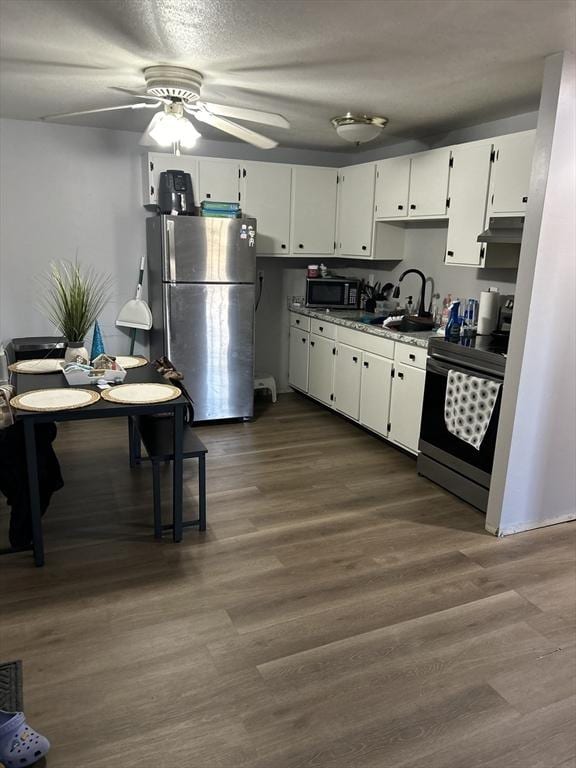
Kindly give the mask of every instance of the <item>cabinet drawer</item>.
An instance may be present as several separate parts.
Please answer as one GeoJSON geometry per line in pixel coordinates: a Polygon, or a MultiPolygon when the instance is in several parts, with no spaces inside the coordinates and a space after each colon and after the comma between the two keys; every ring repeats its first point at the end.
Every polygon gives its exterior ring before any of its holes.
{"type": "Polygon", "coordinates": [[[386,338],[339,326],[337,326],[337,337],[338,341],[361,350],[369,352],[388,358],[394,358],[394,341],[386,338]]]}
{"type": "Polygon", "coordinates": [[[311,318],[292,312],[290,314],[290,326],[298,328],[304,331],[310,331],[311,318]]]}
{"type": "Polygon", "coordinates": [[[410,365],[418,368],[425,369],[426,367],[427,349],[406,344],[401,343],[397,343],[396,346],[394,361],[398,363],[410,365]]]}
{"type": "Polygon", "coordinates": [[[324,337],[331,339],[336,339],[336,328],[334,324],[327,322],[319,320],[313,318],[311,321],[311,332],[324,337]]]}

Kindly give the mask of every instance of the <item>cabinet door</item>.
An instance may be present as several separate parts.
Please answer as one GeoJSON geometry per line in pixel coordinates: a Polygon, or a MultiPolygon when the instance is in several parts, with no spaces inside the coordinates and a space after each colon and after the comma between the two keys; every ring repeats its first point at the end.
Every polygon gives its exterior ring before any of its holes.
{"type": "Polygon", "coordinates": [[[257,221],[256,228],[256,248],[258,254],[289,255],[290,249],[290,214],[291,192],[291,166],[281,164],[250,162],[242,166],[242,181],[241,202],[244,215],[255,217],[257,221]]]}
{"type": "Polygon", "coordinates": [[[199,167],[198,171],[199,179],[197,202],[198,206],[204,200],[228,202],[239,202],[239,162],[234,160],[204,159],[199,159],[199,167]]]}
{"type": "Polygon", "coordinates": [[[376,218],[387,218],[406,217],[408,213],[408,202],[410,175],[410,157],[398,157],[380,161],[377,165],[376,172],[375,213],[376,218]]]}
{"type": "Polygon", "coordinates": [[[465,144],[452,149],[453,166],[450,173],[450,186],[449,190],[450,200],[449,217],[445,263],[449,264],[481,266],[482,261],[483,245],[477,242],[477,237],[484,227],[488,194],[492,145],[465,144]]]}
{"type": "Polygon", "coordinates": [[[494,148],[495,152],[492,175],[491,194],[489,208],[489,214],[521,214],[525,212],[527,203],[535,136],[534,130],[502,137],[494,141],[494,148]]]}
{"type": "Polygon", "coordinates": [[[308,390],[309,394],[328,405],[332,405],[333,397],[333,387],[334,355],[335,343],[331,340],[314,334],[310,334],[310,344],[308,390]]]}
{"type": "Polygon", "coordinates": [[[450,167],[450,150],[443,148],[420,153],[412,157],[411,162],[409,202],[409,215],[417,217],[426,216],[446,216],[446,205],[448,193],[448,186],[450,167]]]}
{"type": "Polygon", "coordinates": [[[334,403],[337,410],[356,420],[359,420],[360,403],[361,358],[362,354],[360,350],[338,342],[336,349],[336,354],[334,372],[334,403]]]}
{"type": "Polygon", "coordinates": [[[375,168],[373,164],[348,167],[340,170],[340,176],[338,210],[338,234],[339,254],[344,255],[371,258],[373,220],[375,168]]]}
{"type": "Polygon", "coordinates": [[[336,207],[337,193],[337,169],[306,166],[292,166],[292,223],[291,242],[294,255],[311,254],[333,255],[335,243],[336,207]]]}
{"type": "Polygon", "coordinates": [[[308,391],[309,348],[309,333],[301,331],[299,328],[291,327],[290,332],[289,361],[289,384],[294,387],[305,392],[308,391]]]}
{"type": "Polygon", "coordinates": [[[360,401],[360,423],[384,436],[388,433],[389,412],[392,380],[391,376],[393,361],[364,351],[362,358],[361,392],[360,401]]]}
{"type": "Polygon", "coordinates": [[[198,160],[196,157],[186,156],[175,157],[174,155],[166,153],[149,153],[142,158],[144,163],[143,188],[143,205],[150,205],[155,206],[158,202],[158,185],[161,172],[169,170],[181,170],[190,174],[192,179],[195,205],[199,205],[198,184],[198,160]]]}
{"type": "Polygon", "coordinates": [[[390,413],[390,422],[391,426],[389,435],[390,439],[412,452],[417,453],[418,449],[425,376],[425,371],[407,365],[395,363],[395,376],[393,380],[390,413]]]}

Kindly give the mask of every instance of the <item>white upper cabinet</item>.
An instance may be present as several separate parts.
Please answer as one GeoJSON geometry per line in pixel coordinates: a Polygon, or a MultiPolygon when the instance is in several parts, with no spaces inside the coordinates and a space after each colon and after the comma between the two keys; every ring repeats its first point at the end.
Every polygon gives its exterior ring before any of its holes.
{"type": "Polygon", "coordinates": [[[359,420],[360,406],[361,364],[362,351],[339,342],[336,346],[336,355],[334,373],[334,404],[336,409],[355,420],[359,420]]]}
{"type": "Polygon", "coordinates": [[[143,157],[144,168],[143,181],[143,205],[148,206],[154,206],[158,204],[158,188],[160,173],[169,170],[179,170],[190,173],[192,179],[195,205],[199,205],[198,186],[198,158],[185,155],[178,157],[171,154],[163,153],[149,153],[143,157]]]}
{"type": "Polygon", "coordinates": [[[258,254],[281,255],[288,255],[290,251],[290,226],[291,180],[292,169],[290,165],[259,162],[246,162],[241,165],[241,203],[243,214],[257,219],[256,232],[257,230],[256,247],[258,254]]]}
{"type": "Polygon", "coordinates": [[[450,165],[450,151],[447,147],[419,153],[411,158],[409,201],[409,216],[416,217],[446,216],[450,165]]]}
{"type": "Polygon", "coordinates": [[[410,177],[410,169],[411,161],[410,157],[397,157],[384,160],[377,163],[376,171],[375,218],[387,218],[406,217],[408,213],[408,204],[410,177]]]}
{"type": "Polygon", "coordinates": [[[239,162],[232,160],[213,159],[201,158],[198,162],[198,191],[195,197],[197,206],[204,200],[227,202],[239,202],[239,162]]]}
{"type": "Polygon", "coordinates": [[[335,235],[337,192],[337,169],[309,166],[292,166],[292,220],[291,241],[293,255],[308,254],[333,255],[335,248],[335,235]]]}
{"type": "Polygon", "coordinates": [[[338,209],[338,255],[371,258],[374,200],[375,164],[364,164],[340,169],[340,175],[338,209]]]}
{"type": "Polygon", "coordinates": [[[521,215],[525,212],[527,204],[535,137],[535,130],[504,136],[494,140],[494,156],[488,212],[489,215],[521,215]]]}
{"type": "Polygon", "coordinates": [[[492,144],[475,144],[456,145],[452,150],[452,163],[449,192],[450,202],[445,264],[481,266],[484,246],[477,242],[477,236],[484,230],[491,163],[492,144]]]}

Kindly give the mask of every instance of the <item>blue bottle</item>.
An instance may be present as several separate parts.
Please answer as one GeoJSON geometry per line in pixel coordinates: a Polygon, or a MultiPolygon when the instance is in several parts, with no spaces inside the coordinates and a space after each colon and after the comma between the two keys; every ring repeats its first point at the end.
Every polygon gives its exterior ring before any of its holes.
{"type": "Polygon", "coordinates": [[[445,331],[445,336],[446,340],[455,342],[459,341],[461,328],[461,319],[459,316],[460,301],[453,301],[450,308],[450,315],[445,331]]]}

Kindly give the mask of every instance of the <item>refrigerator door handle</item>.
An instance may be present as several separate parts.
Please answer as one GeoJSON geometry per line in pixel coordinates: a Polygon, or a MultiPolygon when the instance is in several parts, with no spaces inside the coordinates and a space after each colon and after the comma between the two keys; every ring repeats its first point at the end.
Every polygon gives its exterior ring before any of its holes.
{"type": "Polygon", "coordinates": [[[174,339],[173,331],[171,323],[171,318],[170,295],[166,286],[164,287],[163,306],[164,334],[164,345],[165,353],[169,360],[172,360],[172,342],[174,339]]]}
{"type": "Polygon", "coordinates": [[[167,246],[168,277],[170,282],[176,282],[176,255],[175,250],[174,227],[174,221],[171,219],[166,219],[167,246]]]}

